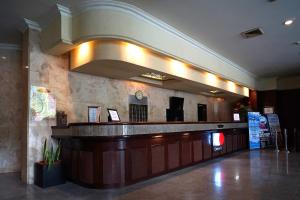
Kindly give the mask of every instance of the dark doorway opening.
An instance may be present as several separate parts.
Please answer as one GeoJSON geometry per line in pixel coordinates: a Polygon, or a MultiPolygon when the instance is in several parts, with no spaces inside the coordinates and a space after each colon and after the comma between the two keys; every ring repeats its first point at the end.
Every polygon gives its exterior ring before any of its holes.
{"type": "Polygon", "coordinates": [[[198,121],[207,121],[207,105],[205,104],[198,104],[198,121]]]}

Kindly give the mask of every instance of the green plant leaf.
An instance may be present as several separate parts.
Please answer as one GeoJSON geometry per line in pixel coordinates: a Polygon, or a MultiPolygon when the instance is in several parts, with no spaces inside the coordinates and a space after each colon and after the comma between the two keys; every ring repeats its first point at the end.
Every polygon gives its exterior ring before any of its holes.
{"type": "Polygon", "coordinates": [[[43,147],[43,156],[42,154],[43,161],[46,161],[47,157],[46,159],[47,155],[46,157],[47,145],[47,139],[45,139],[43,147]]]}
{"type": "Polygon", "coordinates": [[[53,146],[51,144],[51,146],[48,157],[49,157],[48,160],[48,168],[49,170],[52,166],[54,162],[53,160],[54,160],[53,146]]]}
{"type": "Polygon", "coordinates": [[[59,142],[56,149],[55,154],[55,156],[54,161],[58,161],[60,157],[61,149],[61,141],[59,141],[59,142]]]}
{"type": "Polygon", "coordinates": [[[54,150],[52,143],[49,145],[47,145],[47,139],[45,139],[43,146],[43,161],[47,166],[48,170],[51,169],[55,162],[56,160],[57,162],[60,158],[61,150],[61,141],[59,141],[56,149],[54,150]]]}

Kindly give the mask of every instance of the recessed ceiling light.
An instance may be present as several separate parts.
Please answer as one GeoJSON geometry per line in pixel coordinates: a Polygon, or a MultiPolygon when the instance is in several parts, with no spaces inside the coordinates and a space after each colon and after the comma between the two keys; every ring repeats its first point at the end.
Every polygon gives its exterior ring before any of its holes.
{"type": "Polygon", "coordinates": [[[27,65],[24,67],[27,69],[30,67],[27,65]]]}
{"type": "Polygon", "coordinates": [[[8,58],[6,56],[2,56],[1,59],[6,60],[8,58]]]}
{"type": "Polygon", "coordinates": [[[294,23],[295,19],[293,18],[291,19],[289,19],[285,20],[283,24],[286,26],[290,26],[294,23]]]}

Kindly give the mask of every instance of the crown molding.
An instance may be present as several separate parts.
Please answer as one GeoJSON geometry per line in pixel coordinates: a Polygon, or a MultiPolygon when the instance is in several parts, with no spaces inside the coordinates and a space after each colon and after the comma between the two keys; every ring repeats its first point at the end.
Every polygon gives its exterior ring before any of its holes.
{"type": "Polygon", "coordinates": [[[38,21],[38,25],[39,25],[41,30],[45,29],[50,24],[57,18],[55,17],[64,16],[68,16],[72,17],[72,13],[70,9],[69,8],[64,6],[60,4],[56,4],[55,6],[51,8],[47,15],[42,16],[38,21]]]}
{"type": "Polygon", "coordinates": [[[75,7],[73,7],[71,12],[67,12],[74,16],[79,15],[80,13],[92,10],[110,9],[118,11],[126,12],[133,15],[158,27],[163,30],[168,32],[174,35],[192,45],[198,48],[203,50],[209,54],[215,56],[223,62],[244,73],[245,73],[254,78],[258,78],[256,75],[246,70],[237,64],[221,55],[199,42],[181,32],[175,28],[155,17],[135,6],[122,2],[111,0],[113,1],[105,1],[92,0],[88,1],[84,1],[75,7]]]}
{"type": "Polygon", "coordinates": [[[20,51],[21,49],[20,45],[16,44],[2,43],[0,43],[0,49],[5,50],[15,50],[20,51]]]}
{"type": "Polygon", "coordinates": [[[24,18],[25,26],[22,32],[23,32],[27,29],[30,29],[35,30],[41,32],[42,28],[41,27],[37,22],[30,20],[26,18],[24,18]]]}
{"type": "Polygon", "coordinates": [[[64,6],[60,4],[56,4],[57,9],[61,15],[70,16],[72,16],[72,12],[69,8],[64,6]]]}

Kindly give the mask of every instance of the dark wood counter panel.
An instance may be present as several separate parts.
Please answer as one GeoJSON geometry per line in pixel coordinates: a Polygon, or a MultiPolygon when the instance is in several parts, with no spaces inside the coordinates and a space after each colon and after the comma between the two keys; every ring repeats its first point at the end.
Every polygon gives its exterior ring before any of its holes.
{"type": "Polygon", "coordinates": [[[131,184],[176,170],[234,152],[248,148],[248,128],[235,128],[230,129],[199,131],[181,132],[173,133],[121,136],[99,136],[84,137],[68,136],[53,136],[62,140],[62,158],[65,171],[69,180],[84,186],[96,188],[109,188],[120,187],[131,184]],[[225,141],[220,151],[214,151],[212,144],[212,133],[219,132],[224,133],[225,141]]]}

